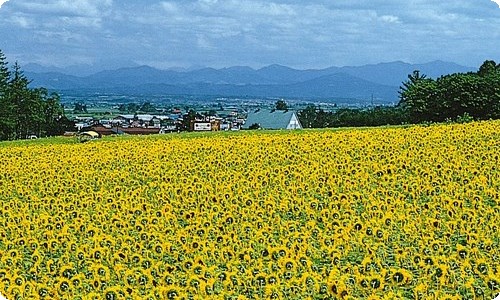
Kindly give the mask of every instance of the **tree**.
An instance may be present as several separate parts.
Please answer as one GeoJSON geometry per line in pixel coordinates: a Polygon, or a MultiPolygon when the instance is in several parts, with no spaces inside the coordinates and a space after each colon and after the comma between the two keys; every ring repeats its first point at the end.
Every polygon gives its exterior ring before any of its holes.
{"type": "Polygon", "coordinates": [[[7,98],[11,105],[15,114],[15,138],[25,138],[32,132],[29,132],[30,126],[34,120],[30,120],[30,117],[39,110],[39,106],[33,98],[34,94],[29,88],[28,86],[30,82],[25,76],[19,64],[15,62],[12,73],[11,80],[10,79],[7,98]]]}
{"type": "Polygon", "coordinates": [[[212,109],[208,111],[207,114],[209,116],[217,116],[217,111],[213,109],[212,109]]]}
{"type": "Polygon", "coordinates": [[[283,100],[278,100],[275,105],[275,109],[277,110],[284,111],[288,110],[288,107],[287,103],[283,100]]]}
{"type": "Polygon", "coordinates": [[[65,131],[69,129],[68,126],[67,118],[64,117],[64,110],[60,102],[60,96],[56,93],[49,94],[46,89],[40,89],[40,95],[44,104],[43,108],[44,110],[44,129],[45,135],[50,136],[60,135],[65,131]]]}
{"type": "Polygon", "coordinates": [[[498,75],[499,72],[500,74],[500,64],[498,65],[492,60],[486,60],[480,67],[478,73],[478,75],[482,77],[498,75]]]}
{"type": "Polygon", "coordinates": [[[50,94],[46,89],[40,88],[33,89],[29,87],[30,81],[24,74],[19,64],[16,62],[10,72],[4,55],[0,50],[0,140],[26,138],[33,133],[40,136],[52,135],[62,133],[61,130],[69,129],[74,126],[64,115],[64,111],[59,101],[59,96],[55,93],[50,94]]]}
{"type": "Polygon", "coordinates": [[[135,103],[128,103],[126,107],[126,111],[130,113],[134,113],[134,114],[138,112],[140,110],[141,106],[139,104],[135,103]]]}
{"type": "Polygon", "coordinates": [[[408,75],[408,81],[403,82],[399,92],[400,96],[400,100],[397,106],[405,109],[408,113],[409,119],[410,122],[417,123],[424,121],[432,120],[433,118],[432,114],[435,112],[431,108],[435,106],[437,99],[436,100],[437,88],[436,81],[432,79],[426,78],[426,75],[421,75],[419,70],[415,70],[412,74],[408,75]]]}
{"type": "Polygon", "coordinates": [[[254,123],[249,126],[249,130],[256,130],[261,128],[260,124],[256,123],[254,123]]]}
{"type": "Polygon", "coordinates": [[[306,108],[298,112],[298,117],[300,122],[304,128],[314,128],[315,123],[317,117],[316,106],[312,104],[309,104],[306,108]]]}
{"type": "Polygon", "coordinates": [[[144,112],[148,112],[148,113],[152,112],[156,112],[156,107],[152,104],[150,102],[146,102],[140,107],[139,111],[144,112]]]}
{"type": "Polygon", "coordinates": [[[399,94],[400,96],[400,101],[398,105],[405,105],[404,98],[404,93],[408,92],[408,90],[421,81],[425,79],[426,79],[426,75],[421,75],[419,70],[414,70],[413,73],[408,75],[408,79],[404,82],[402,82],[402,86],[400,86],[399,94]]]}
{"type": "Polygon", "coordinates": [[[196,111],[195,111],[191,109],[188,113],[184,114],[183,119],[181,126],[181,129],[185,131],[187,131],[191,130],[191,123],[195,121],[197,115],[196,111]]]}
{"type": "Polygon", "coordinates": [[[0,49],[0,139],[3,140],[12,138],[15,126],[15,121],[13,117],[15,114],[13,106],[8,99],[8,95],[10,86],[10,78],[11,76],[6,58],[0,49]]]}
{"type": "Polygon", "coordinates": [[[298,117],[301,123],[304,128],[324,128],[332,126],[332,113],[326,112],[320,108],[316,108],[316,106],[310,103],[306,108],[298,112],[298,117]]]}
{"type": "Polygon", "coordinates": [[[500,66],[491,60],[487,60],[481,66],[477,72],[461,73],[457,73],[443,76],[435,80],[426,78],[422,76],[416,71],[408,77],[408,81],[404,82],[400,89],[400,101],[399,106],[405,109],[409,117],[409,121],[415,123],[427,121],[440,122],[448,120],[455,120],[460,116],[468,115],[475,119],[479,119],[500,118],[500,66]]]}
{"type": "Polygon", "coordinates": [[[73,113],[75,114],[88,113],[87,107],[86,104],[80,102],[76,102],[74,105],[73,113]]]}
{"type": "Polygon", "coordinates": [[[118,108],[119,112],[127,112],[127,109],[125,104],[120,104],[118,108]]]}
{"type": "Polygon", "coordinates": [[[0,49],[0,99],[4,98],[7,91],[9,85],[10,73],[6,59],[6,58],[2,51],[0,49]]]}

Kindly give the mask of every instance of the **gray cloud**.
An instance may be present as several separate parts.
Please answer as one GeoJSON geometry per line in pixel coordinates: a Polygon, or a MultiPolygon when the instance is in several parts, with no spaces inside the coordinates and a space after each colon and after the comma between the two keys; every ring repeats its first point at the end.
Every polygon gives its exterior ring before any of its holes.
{"type": "Polygon", "coordinates": [[[218,67],[233,65],[249,65],[255,67],[277,63],[299,68],[315,68],[336,65],[354,65],[399,60],[411,62],[424,62],[439,59],[477,67],[484,59],[500,59],[500,53],[496,48],[500,41],[500,8],[490,0],[470,1],[461,0],[449,2],[424,0],[408,1],[386,0],[335,1],[317,0],[306,1],[282,0],[267,1],[263,0],[173,0],[165,1],[59,0],[10,0],[0,8],[0,47],[7,55],[24,63],[36,62],[48,65],[115,63],[146,64],[164,68],[174,66],[204,65],[218,67]]]}

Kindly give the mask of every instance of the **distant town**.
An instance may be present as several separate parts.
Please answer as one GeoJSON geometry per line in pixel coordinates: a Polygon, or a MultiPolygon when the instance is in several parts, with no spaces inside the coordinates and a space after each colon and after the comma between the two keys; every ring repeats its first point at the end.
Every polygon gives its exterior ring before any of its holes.
{"type": "MultiPolygon", "coordinates": [[[[62,99],[66,116],[75,123],[75,132],[93,131],[101,136],[127,134],[138,135],[159,134],[186,131],[236,131],[244,129],[302,129],[301,125],[297,115],[298,111],[307,107],[308,101],[273,99],[253,100],[242,99],[216,98],[211,100],[203,99],[203,101],[191,99],[187,100],[182,98],[176,103],[172,100],[163,102],[157,99],[153,102],[132,102],[127,98],[125,102],[123,97],[111,96],[98,96],[98,99],[92,99],[85,101],[71,102],[75,99],[62,99]]],[[[323,103],[324,109],[333,110],[337,108],[337,104],[323,103]]]]}

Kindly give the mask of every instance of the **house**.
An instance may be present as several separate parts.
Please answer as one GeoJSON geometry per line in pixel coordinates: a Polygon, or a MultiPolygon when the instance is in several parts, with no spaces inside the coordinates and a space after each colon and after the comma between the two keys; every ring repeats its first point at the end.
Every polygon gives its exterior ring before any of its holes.
{"type": "Polygon", "coordinates": [[[77,131],[80,131],[91,126],[95,123],[95,119],[94,121],[93,117],[80,117],[78,116],[74,118],[75,125],[75,129],[76,127],[77,131]]]}
{"type": "Polygon", "coordinates": [[[161,127],[161,119],[159,117],[155,116],[149,121],[148,127],[159,128],[161,127]]]}
{"type": "Polygon", "coordinates": [[[112,124],[115,125],[128,125],[133,121],[135,116],[133,115],[119,115],[112,120],[112,124]]]}
{"type": "Polygon", "coordinates": [[[156,117],[150,114],[138,114],[134,117],[138,120],[144,123],[149,123],[154,118],[156,117]]]}
{"type": "Polygon", "coordinates": [[[266,129],[302,129],[302,125],[301,125],[297,115],[294,111],[269,110],[263,109],[259,109],[249,113],[244,125],[241,127],[244,129],[249,129],[252,125],[257,124],[259,128],[266,129]]]}
{"type": "Polygon", "coordinates": [[[225,123],[221,123],[220,128],[221,131],[227,131],[231,129],[231,124],[229,123],[223,122],[225,123]]]}
{"type": "Polygon", "coordinates": [[[124,132],[125,134],[134,135],[144,135],[159,134],[161,130],[161,128],[147,128],[135,127],[132,127],[128,128],[121,128],[120,130],[124,132]]]}
{"type": "Polygon", "coordinates": [[[118,128],[122,128],[120,127],[112,127],[110,128],[101,124],[98,124],[91,127],[90,130],[95,132],[99,134],[99,136],[118,135],[116,134],[120,135],[125,133],[124,132],[118,128]]]}

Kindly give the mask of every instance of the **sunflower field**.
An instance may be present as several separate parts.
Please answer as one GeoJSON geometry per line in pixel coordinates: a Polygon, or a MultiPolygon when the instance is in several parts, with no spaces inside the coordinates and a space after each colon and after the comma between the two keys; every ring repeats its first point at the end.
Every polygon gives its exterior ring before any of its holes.
{"type": "Polygon", "coordinates": [[[11,299],[395,299],[492,299],[500,293],[500,198],[500,121],[488,121],[465,124],[288,132],[256,132],[168,135],[149,137],[107,138],[86,143],[68,142],[0,143],[0,293],[11,299]]]}

